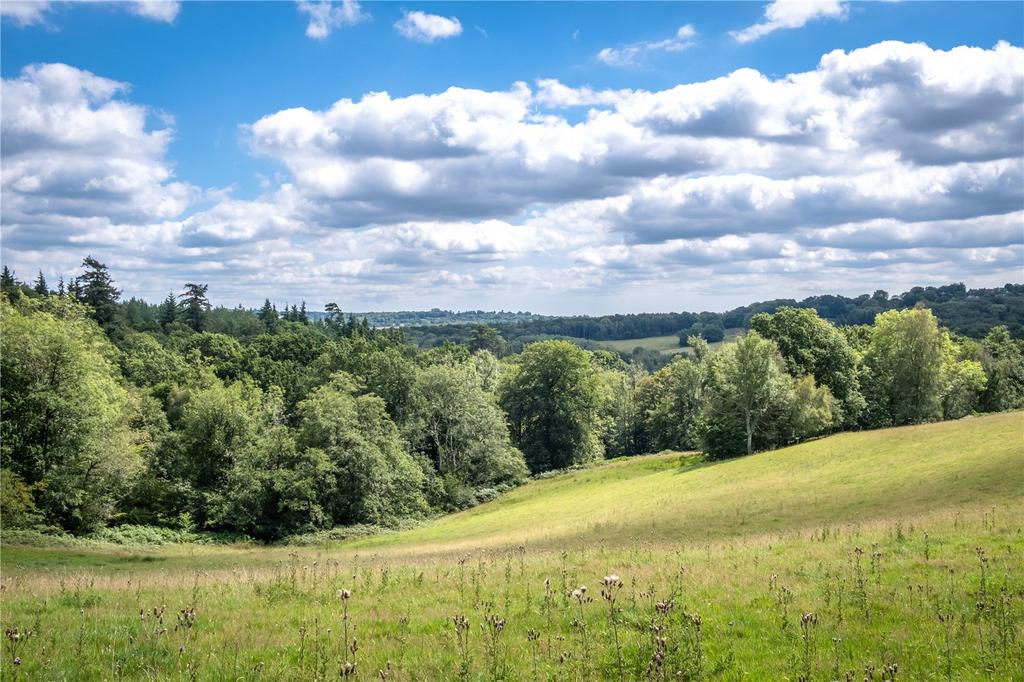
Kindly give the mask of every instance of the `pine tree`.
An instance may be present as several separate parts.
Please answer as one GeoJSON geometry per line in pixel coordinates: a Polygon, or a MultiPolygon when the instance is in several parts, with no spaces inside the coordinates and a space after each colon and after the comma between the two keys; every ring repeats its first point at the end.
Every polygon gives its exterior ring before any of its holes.
{"type": "Polygon", "coordinates": [[[46,280],[41,269],[34,284],[34,291],[38,294],[44,296],[49,295],[49,291],[46,280]]]}
{"type": "Polygon", "coordinates": [[[209,285],[194,283],[185,283],[185,293],[180,295],[184,322],[197,332],[202,332],[205,321],[205,314],[211,307],[206,295],[209,285]]]}
{"type": "Polygon", "coordinates": [[[67,292],[66,289],[64,280],[63,275],[60,274],[58,282],[57,293],[59,296],[65,296],[67,292]]]}
{"type": "Polygon", "coordinates": [[[300,307],[298,311],[298,315],[297,320],[303,324],[308,324],[309,322],[305,301],[303,300],[300,307]]]}
{"type": "Polygon", "coordinates": [[[265,326],[267,333],[272,334],[276,332],[279,316],[276,309],[267,298],[263,306],[257,316],[265,326]]]}
{"type": "Polygon", "coordinates": [[[178,313],[178,306],[174,293],[169,293],[161,305],[159,315],[159,321],[162,327],[166,330],[170,324],[174,323],[177,319],[178,313]]]}
{"type": "Polygon", "coordinates": [[[10,292],[17,286],[17,282],[12,271],[11,271],[7,265],[4,265],[0,274],[0,290],[6,292],[10,292]]]}
{"type": "Polygon", "coordinates": [[[107,266],[88,255],[81,264],[86,271],[76,279],[76,298],[94,308],[94,318],[105,328],[110,325],[117,313],[116,303],[120,296],[121,292],[115,288],[107,266]]]}

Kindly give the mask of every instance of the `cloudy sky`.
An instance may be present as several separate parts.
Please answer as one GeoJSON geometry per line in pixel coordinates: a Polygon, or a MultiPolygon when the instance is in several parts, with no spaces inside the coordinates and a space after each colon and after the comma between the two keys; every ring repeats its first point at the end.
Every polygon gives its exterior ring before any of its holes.
{"type": "Polygon", "coordinates": [[[86,253],[107,262],[125,293],[157,300],[187,281],[209,282],[212,301],[226,305],[305,300],[314,308],[333,300],[346,310],[415,308],[522,309],[554,314],[727,308],[759,299],[829,292],[852,294],[962,281],[973,287],[1024,281],[1024,4],[890,3],[805,2],[674,4],[335,3],[5,2],[2,10],[2,257],[21,278],[71,276],[86,253]]]}

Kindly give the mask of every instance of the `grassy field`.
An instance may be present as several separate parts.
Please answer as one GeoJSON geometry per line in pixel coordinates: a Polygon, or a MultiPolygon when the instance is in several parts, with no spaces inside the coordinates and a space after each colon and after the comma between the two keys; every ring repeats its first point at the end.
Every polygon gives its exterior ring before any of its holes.
{"type": "MultiPolygon", "coordinates": [[[[596,342],[599,347],[626,353],[630,353],[637,347],[658,351],[664,354],[671,355],[686,351],[687,347],[680,347],[678,335],[670,335],[666,336],[657,336],[632,339],[612,340],[596,342]]],[[[726,342],[734,340],[742,334],[743,329],[727,329],[724,341],[710,344],[711,347],[717,347],[726,342]]]]}
{"type": "Polygon", "coordinates": [[[674,453],[610,462],[600,467],[536,481],[486,505],[407,531],[338,546],[292,547],[35,548],[4,545],[2,552],[2,679],[318,679],[471,680],[708,679],[741,680],[1024,680],[1024,414],[1012,413],[916,427],[847,434],[727,462],[703,463],[697,456],[674,453]]]}

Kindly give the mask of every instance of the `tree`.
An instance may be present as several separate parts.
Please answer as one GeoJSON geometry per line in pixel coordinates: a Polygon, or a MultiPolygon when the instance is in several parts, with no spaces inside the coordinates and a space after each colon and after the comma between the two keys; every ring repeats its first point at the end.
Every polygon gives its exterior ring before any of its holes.
{"type": "Polygon", "coordinates": [[[973,413],[977,406],[987,383],[987,377],[981,363],[975,360],[959,360],[951,357],[945,364],[943,371],[942,410],[942,416],[946,419],[958,419],[973,413]]]}
{"type": "Polygon", "coordinates": [[[423,472],[405,450],[397,428],[388,416],[382,400],[375,395],[356,395],[357,387],[352,377],[344,373],[336,373],[328,383],[314,391],[298,406],[299,418],[298,445],[302,448],[316,448],[323,451],[337,472],[339,483],[338,491],[329,502],[329,512],[334,522],[340,524],[366,523],[392,525],[401,519],[420,516],[426,512],[427,506],[422,494],[423,472]]]}
{"type": "Polygon", "coordinates": [[[45,277],[41,269],[39,271],[38,276],[34,284],[33,289],[36,293],[42,296],[49,295],[49,291],[45,277]]]}
{"type": "Polygon", "coordinates": [[[788,414],[780,442],[789,443],[798,442],[808,437],[815,436],[828,432],[840,423],[841,406],[827,386],[819,386],[812,375],[803,375],[793,379],[792,391],[790,395],[788,414]]]}
{"type": "Polygon", "coordinates": [[[864,358],[870,380],[869,399],[871,424],[879,426],[918,423],[938,419],[942,416],[943,363],[950,341],[947,335],[939,329],[936,319],[930,310],[920,307],[910,310],[892,310],[877,315],[864,358]]]}
{"type": "Polygon", "coordinates": [[[105,329],[109,329],[117,314],[117,309],[116,305],[121,293],[115,286],[106,265],[88,255],[82,262],[84,273],[75,279],[75,288],[77,299],[93,308],[94,319],[105,329]]]}
{"type": "Polygon", "coordinates": [[[770,445],[770,435],[776,431],[788,408],[791,379],[785,372],[775,343],[752,331],[715,355],[710,363],[709,398],[704,404],[702,417],[705,449],[713,457],[752,453],[761,439],[770,445]]]}
{"type": "Polygon", "coordinates": [[[296,320],[303,324],[308,324],[309,322],[305,301],[303,300],[299,308],[296,320]]]}
{"type": "Polygon", "coordinates": [[[180,295],[182,310],[182,318],[187,325],[197,332],[203,331],[206,313],[211,307],[206,295],[209,285],[194,283],[185,283],[185,292],[180,295]]]}
{"type": "Polygon", "coordinates": [[[703,365],[677,355],[668,365],[641,381],[638,391],[637,400],[642,416],[645,449],[656,451],[667,449],[678,450],[692,449],[699,444],[693,430],[700,413],[705,384],[705,370],[703,365]]]}
{"type": "Polygon", "coordinates": [[[0,458],[11,471],[32,488],[33,501],[48,522],[76,532],[89,530],[104,522],[113,512],[117,500],[124,494],[143,465],[134,446],[135,435],[129,425],[133,407],[130,397],[119,381],[119,374],[113,362],[116,352],[82,306],[57,297],[42,299],[21,298],[18,308],[0,300],[0,323],[4,345],[0,360],[0,409],[4,415],[0,429],[0,458]]]}
{"type": "Polygon", "coordinates": [[[469,351],[473,353],[482,350],[488,351],[497,357],[501,357],[508,354],[509,350],[507,342],[494,328],[487,325],[476,325],[468,342],[469,351]]]}
{"type": "Polygon", "coordinates": [[[337,494],[336,467],[323,450],[313,448],[299,449],[289,429],[282,425],[272,427],[239,450],[225,474],[224,484],[213,493],[210,515],[210,522],[217,527],[243,533],[262,540],[277,540],[288,535],[330,527],[332,520],[327,510],[331,499],[337,494]]]}
{"type": "Polygon", "coordinates": [[[274,334],[277,329],[280,317],[276,309],[267,298],[263,306],[258,314],[259,319],[264,325],[268,334],[274,334]]]}
{"type": "Polygon", "coordinates": [[[171,470],[188,483],[188,499],[182,502],[201,526],[214,524],[214,513],[211,507],[216,493],[222,488],[237,457],[248,448],[272,425],[281,420],[283,411],[279,390],[264,392],[250,380],[240,381],[226,385],[215,378],[209,376],[171,396],[168,409],[174,436],[171,470]]]}
{"type": "Polygon", "coordinates": [[[1003,411],[1024,407],[1024,344],[1010,338],[1008,327],[1001,325],[991,329],[981,343],[980,354],[980,361],[986,375],[986,387],[981,399],[981,407],[988,411],[1003,411]]]}
{"type": "Polygon", "coordinates": [[[509,418],[513,441],[523,453],[530,469],[534,473],[561,468],[599,458],[602,454],[598,413],[601,397],[597,374],[588,352],[567,341],[552,340],[530,344],[523,351],[501,390],[501,402],[509,418]]]}
{"type": "Polygon", "coordinates": [[[804,308],[782,307],[774,314],[758,314],[751,319],[751,329],[776,343],[789,373],[795,377],[810,375],[821,385],[828,387],[832,395],[841,402],[844,421],[849,425],[855,424],[866,404],[860,390],[858,374],[858,358],[845,337],[834,325],[820,318],[814,309],[804,308]]]}
{"type": "Polygon", "coordinates": [[[178,315],[178,308],[177,301],[173,293],[168,293],[168,295],[161,304],[159,314],[159,322],[162,328],[166,331],[170,325],[177,321],[178,315]]]}
{"type": "Polygon", "coordinates": [[[11,271],[7,265],[3,265],[2,270],[0,273],[0,289],[5,293],[9,293],[15,289],[18,285],[17,281],[15,278],[13,271],[11,271]]]}
{"type": "Polygon", "coordinates": [[[643,421],[638,399],[638,391],[641,380],[645,373],[642,367],[635,363],[625,364],[618,356],[614,356],[620,365],[613,369],[605,369],[599,373],[602,394],[600,414],[602,422],[601,430],[605,457],[614,457],[637,454],[643,451],[643,421]]]}
{"type": "Polygon", "coordinates": [[[416,450],[431,461],[445,488],[444,506],[455,508],[468,504],[470,494],[477,488],[516,484],[526,478],[528,471],[521,452],[512,446],[504,416],[492,396],[484,390],[480,377],[471,361],[456,365],[433,365],[419,371],[412,386],[404,431],[416,450]]]}

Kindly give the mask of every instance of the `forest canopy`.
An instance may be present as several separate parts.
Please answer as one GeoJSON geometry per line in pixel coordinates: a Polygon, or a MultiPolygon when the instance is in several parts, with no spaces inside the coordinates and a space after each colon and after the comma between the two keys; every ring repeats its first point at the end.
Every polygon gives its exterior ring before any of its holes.
{"type": "Polygon", "coordinates": [[[526,320],[516,327],[582,336],[666,331],[683,334],[692,351],[651,372],[626,355],[554,338],[518,344],[505,326],[458,326],[465,338],[421,349],[399,327],[377,328],[330,303],[318,315],[295,303],[279,311],[268,299],[260,310],[212,308],[205,283],[189,282],[156,304],[123,297],[108,267],[86,257],[81,276],[52,290],[44,279],[22,284],[5,267],[0,298],[2,433],[2,513],[5,527],[84,533],[112,524],[143,524],[181,530],[236,534],[267,541],[344,526],[393,527],[488,500],[534,476],[599,460],[665,450],[701,450],[709,460],[748,454],[843,430],[911,424],[1024,407],[1024,344],[1019,337],[1021,285],[979,294],[960,288],[923,289],[895,298],[881,292],[868,298],[816,297],[815,302],[759,304],[711,318],[703,314],[526,320]],[[709,346],[722,327],[749,329],[735,340],[709,346]]]}

